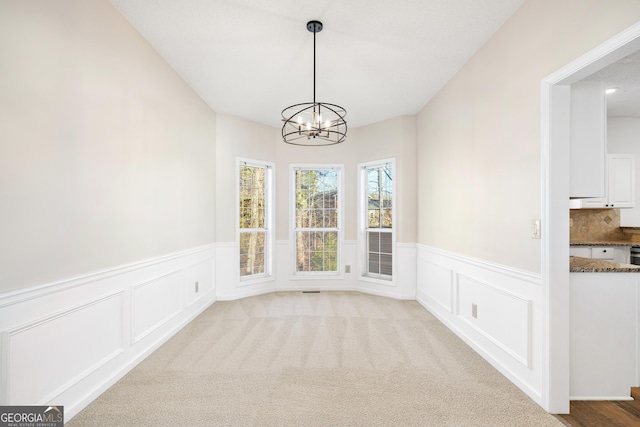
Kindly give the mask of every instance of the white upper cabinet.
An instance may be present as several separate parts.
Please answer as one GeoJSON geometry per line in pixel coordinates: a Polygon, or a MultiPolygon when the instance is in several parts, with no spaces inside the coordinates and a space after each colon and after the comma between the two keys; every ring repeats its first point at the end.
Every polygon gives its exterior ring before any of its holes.
{"type": "Polygon", "coordinates": [[[617,208],[632,208],[635,204],[635,175],[634,156],[627,154],[608,154],[608,165],[609,169],[608,178],[608,207],[617,208]]]}
{"type": "Polygon", "coordinates": [[[571,200],[570,206],[573,208],[633,208],[635,204],[635,174],[634,155],[630,154],[609,154],[607,157],[607,178],[605,181],[607,191],[604,197],[571,200]]]}
{"type": "Polygon", "coordinates": [[[606,133],[606,110],[605,87],[604,82],[583,81],[571,85],[570,160],[570,198],[601,198],[606,197],[606,164],[607,160],[606,133]]]}

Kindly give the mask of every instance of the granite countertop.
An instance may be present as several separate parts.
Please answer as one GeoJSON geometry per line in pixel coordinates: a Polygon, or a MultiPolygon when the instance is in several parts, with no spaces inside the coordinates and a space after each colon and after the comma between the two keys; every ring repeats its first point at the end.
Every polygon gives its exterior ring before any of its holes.
{"type": "Polygon", "coordinates": [[[602,272],[631,273],[640,273],[640,266],[609,261],[574,256],[570,256],[570,272],[584,272],[595,273],[602,272]]]}
{"type": "Polygon", "coordinates": [[[570,241],[570,246],[631,246],[636,245],[639,243],[634,243],[628,240],[605,240],[583,241],[574,241],[570,241]]]}

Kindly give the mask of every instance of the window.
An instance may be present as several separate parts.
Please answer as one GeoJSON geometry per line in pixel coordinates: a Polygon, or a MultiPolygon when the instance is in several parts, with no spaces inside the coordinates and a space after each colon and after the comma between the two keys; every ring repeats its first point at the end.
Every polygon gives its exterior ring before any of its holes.
{"type": "Polygon", "coordinates": [[[241,278],[255,278],[270,275],[271,231],[271,204],[271,176],[273,168],[271,164],[255,161],[238,159],[238,217],[239,231],[238,235],[239,245],[239,269],[241,278]]]}
{"type": "Polygon", "coordinates": [[[362,246],[364,250],[364,266],[362,270],[365,276],[392,281],[393,276],[394,222],[394,184],[393,180],[396,161],[392,160],[361,165],[361,206],[360,210],[361,214],[362,246]]]}
{"type": "Polygon", "coordinates": [[[300,167],[292,166],[293,200],[293,236],[295,260],[294,274],[303,275],[316,275],[339,274],[341,263],[341,237],[340,233],[342,212],[341,178],[342,166],[334,167],[300,167]]]}

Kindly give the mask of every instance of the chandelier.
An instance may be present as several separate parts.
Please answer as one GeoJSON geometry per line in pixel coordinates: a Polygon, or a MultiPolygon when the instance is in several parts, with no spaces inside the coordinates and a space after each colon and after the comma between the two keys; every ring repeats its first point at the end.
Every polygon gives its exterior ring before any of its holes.
{"type": "Polygon", "coordinates": [[[316,34],[322,30],[324,24],[315,20],[307,22],[307,30],[313,33],[314,40],[313,81],[313,102],[302,103],[293,105],[286,108],[281,112],[284,123],[282,130],[282,137],[284,142],[295,145],[308,146],[321,146],[337,144],[342,142],[346,139],[347,129],[347,124],[345,120],[346,110],[338,105],[316,101],[316,34]]]}

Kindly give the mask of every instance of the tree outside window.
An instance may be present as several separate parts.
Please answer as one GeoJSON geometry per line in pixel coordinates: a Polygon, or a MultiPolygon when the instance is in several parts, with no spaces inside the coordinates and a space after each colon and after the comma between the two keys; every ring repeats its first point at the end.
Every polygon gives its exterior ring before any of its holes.
{"type": "Polygon", "coordinates": [[[393,210],[394,206],[393,183],[393,167],[391,163],[364,166],[363,171],[364,188],[366,196],[364,200],[366,216],[364,228],[364,236],[366,248],[365,275],[372,277],[390,280],[393,274],[393,210]]]}
{"type": "Polygon", "coordinates": [[[268,180],[269,170],[268,166],[249,163],[243,160],[238,167],[239,179],[238,184],[239,204],[238,208],[239,216],[239,239],[240,277],[253,277],[267,274],[268,244],[269,232],[268,228],[269,220],[268,180]]]}
{"type": "Polygon", "coordinates": [[[339,225],[340,217],[339,212],[341,202],[339,191],[340,169],[331,168],[327,169],[296,168],[294,172],[295,204],[295,221],[294,228],[295,250],[295,273],[339,273],[339,258],[339,225]]]}

